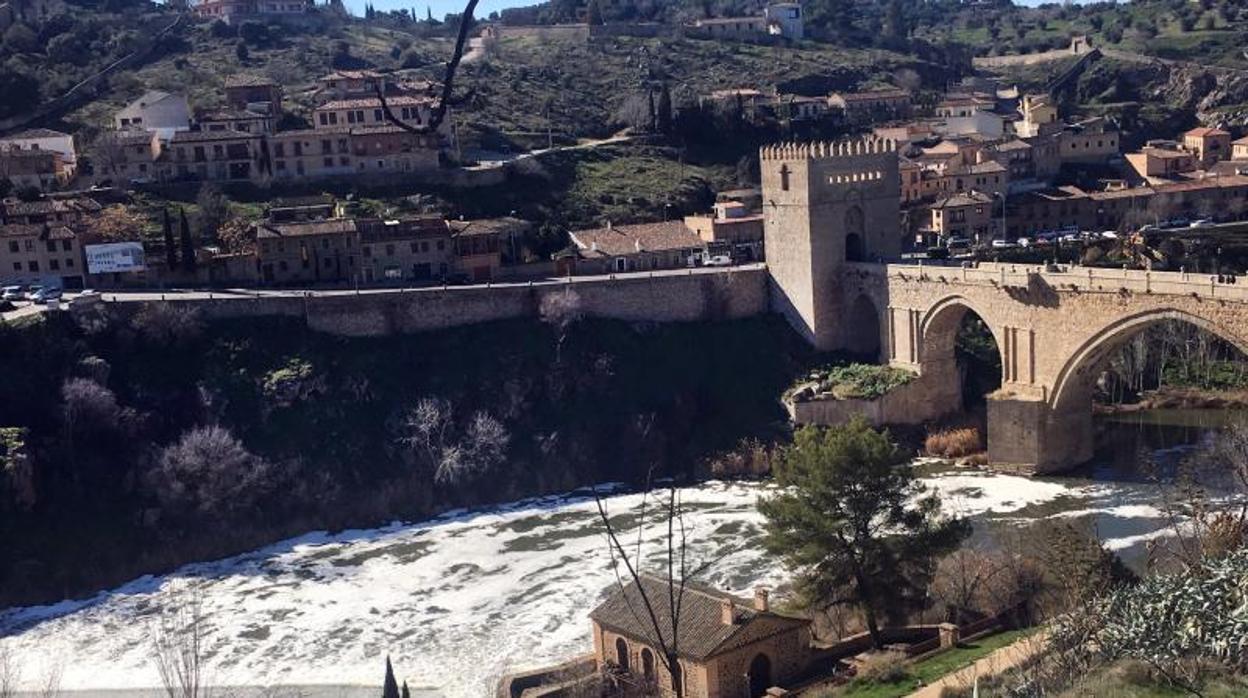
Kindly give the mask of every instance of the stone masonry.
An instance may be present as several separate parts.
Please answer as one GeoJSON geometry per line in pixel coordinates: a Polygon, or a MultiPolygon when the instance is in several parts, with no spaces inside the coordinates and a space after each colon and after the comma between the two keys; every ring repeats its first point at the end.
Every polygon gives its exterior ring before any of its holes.
{"type": "Polygon", "coordinates": [[[1210,276],[1182,273],[996,264],[929,266],[847,260],[847,241],[858,235],[866,241],[867,259],[895,254],[897,237],[896,185],[876,188],[873,180],[851,184],[847,192],[839,179],[844,171],[877,171],[873,160],[888,157],[889,145],[869,142],[853,145],[784,146],[762,150],[765,241],[774,305],[801,334],[822,350],[878,349],[880,360],[917,373],[907,393],[918,397],[908,407],[910,422],[932,420],[961,406],[960,381],[954,357],[954,340],[965,313],[976,313],[991,330],[1002,358],[1002,388],[989,397],[988,452],[993,465],[1032,472],[1053,472],[1088,460],[1092,446],[1091,400],[1094,383],[1107,359],[1138,331],[1164,320],[1181,320],[1201,327],[1248,351],[1248,289],[1210,276]],[[864,208],[862,217],[845,215],[850,206],[864,208]]]}

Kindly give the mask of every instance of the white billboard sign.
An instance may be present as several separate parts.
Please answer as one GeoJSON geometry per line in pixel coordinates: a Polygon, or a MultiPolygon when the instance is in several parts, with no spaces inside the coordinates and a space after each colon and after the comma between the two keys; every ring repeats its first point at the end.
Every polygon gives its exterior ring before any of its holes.
{"type": "Polygon", "coordinates": [[[85,246],[85,252],[88,273],[93,274],[125,272],[135,272],[145,270],[145,257],[143,245],[137,242],[125,242],[105,244],[89,245],[85,246]]]}

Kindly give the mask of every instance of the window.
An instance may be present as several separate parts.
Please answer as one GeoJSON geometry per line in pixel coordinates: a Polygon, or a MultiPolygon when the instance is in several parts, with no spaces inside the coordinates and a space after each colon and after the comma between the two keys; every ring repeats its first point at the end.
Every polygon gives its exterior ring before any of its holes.
{"type": "Polygon", "coordinates": [[[339,158],[340,165],[344,167],[348,167],[349,165],[349,159],[344,156],[339,158]]]}
{"type": "Polygon", "coordinates": [[[789,176],[790,172],[786,165],[782,165],[780,170],[781,186],[782,191],[789,191],[790,185],[789,176]]]}
{"type": "Polygon", "coordinates": [[[19,273],[22,269],[22,267],[21,262],[14,262],[13,266],[15,271],[19,271],[19,273]]]}
{"type": "Polygon", "coordinates": [[[329,140],[321,140],[321,152],[324,154],[332,153],[332,142],[329,140]]]}
{"type": "Polygon", "coordinates": [[[33,240],[24,240],[24,248],[26,252],[34,252],[34,245],[33,240]]]}
{"type": "Polygon", "coordinates": [[[388,244],[385,246],[386,256],[393,256],[395,252],[395,246],[392,244],[388,244]]]}
{"type": "Polygon", "coordinates": [[[364,123],[364,110],[356,110],[355,113],[356,122],[362,124],[364,123]]]}
{"type": "Polygon", "coordinates": [[[367,258],[371,258],[371,246],[366,245],[362,247],[363,251],[363,256],[367,258]]]}
{"type": "Polygon", "coordinates": [[[443,251],[445,246],[444,241],[442,240],[438,240],[436,244],[436,249],[439,251],[443,251]]]}
{"type": "Polygon", "coordinates": [[[418,246],[416,242],[412,242],[411,244],[410,242],[410,250],[413,254],[414,253],[418,252],[418,246]]]}
{"type": "Polygon", "coordinates": [[[17,241],[9,241],[9,249],[10,253],[15,253],[19,252],[19,245],[17,241]]]}
{"type": "Polygon", "coordinates": [[[286,171],[286,163],[283,159],[276,162],[276,171],[286,171]]]}
{"type": "Polygon", "coordinates": [[[293,144],[294,150],[294,154],[297,158],[303,155],[303,144],[301,141],[297,141],[293,144]]]}
{"type": "Polygon", "coordinates": [[[59,270],[59,260],[55,259],[50,259],[49,264],[50,270],[59,270]]]}
{"type": "Polygon", "coordinates": [[[279,270],[284,272],[288,271],[288,266],[287,261],[283,260],[279,262],[279,270]]]}
{"type": "Polygon", "coordinates": [[[46,242],[46,247],[48,252],[56,252],[56,243],[53,239],[46,242]]]}
{"type": "Polygon", "coordinates": [[[347,115],[347,119],[349,124],[355,124],[355,113],[348,110],[347,115]]]}
{"type": "Polygon", "coordinates": [[[429,243],[426,241],[422,241],[420,244],[422,254],[423,253],[427,253],[429,250],[429,243]]]}
{"type": "Polygon", "coordinates": [[[71,268],[71,269],[75,266],[74,264],[74,260],[71,258],[66,258],[65,263],[65,267],[67,268],[71,268]]]}
{"type": "Polygon", "coordinates": [[[374,121],[379,122],[383,121],[384,117],[383,110],[377,108],[374,112],[374,121]]]}
{"type": "Polygon", "coordinates": [[[334,161],[332,157],[326,157],[323,161],[325,167],[332,168],[334,164],[334,161]]]}
{"type": "Polygon", "coordinates": [[[38,262],[34,260],[30,260],[28,264],[29,271],[34,272],[39,272],[39,267],[38,262]]]}
{"type": "Polygon", "coordinates": [[[279,158],[284,157],[284,143],[276,143],[274,146],[274,155],[279,158]]]}

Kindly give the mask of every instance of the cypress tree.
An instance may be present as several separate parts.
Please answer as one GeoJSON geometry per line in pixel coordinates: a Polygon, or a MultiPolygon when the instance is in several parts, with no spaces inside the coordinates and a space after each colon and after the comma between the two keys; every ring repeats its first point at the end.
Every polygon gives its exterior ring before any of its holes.
{"type": "Polygon", "coordinates": [[[400,698],[400,694],[391,663],[390,656],[386,657],[386,667],[382,698],[400,698]]]}
{"type": "Polygon", "coordinates": [[[173,233],[171,219],[167,208],[163,210],[163,234],[166,258],[167,267],[169,271],[173,271],[177,266],[177,251],[173,233]]]}
{"type": "Polygon", "coordinates": [[[402,685],[401,694],[401,698],[411,698],[408,686],[405,680],[402,685]]]}
{"type": "Polygon", "coordinates": [[[182,267],[185,272],[194,272],[196,267],[195,250],[191,235],[189,223],[184,209],[180,209],[180,235],[182,262],[182,267]]]}
{"type": "Polygon", "coordinates": [[[665,82],[661,89],[658,103],[656,109],[656,118],[658,130],[663,133],[669,133],[672,127],[673,115],[672,101],[669,88],[665,82]]]}

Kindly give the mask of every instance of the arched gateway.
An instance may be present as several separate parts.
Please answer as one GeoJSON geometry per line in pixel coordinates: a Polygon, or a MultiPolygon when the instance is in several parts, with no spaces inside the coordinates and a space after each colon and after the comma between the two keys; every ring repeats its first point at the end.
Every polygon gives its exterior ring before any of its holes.
{"type": "Polygon", "coordinates": [[[860,235],[874,259],[899,257],[897,156],[891,141],[868,140],[833,144],[786,144],[761,149],[766,254],[774,309],[820,350],[850,350],[862,348],[864,335],[879,336],[880,360],[914,372],[907,413],[915,422],[933,419],[958,406],[953,347],[958,325],[968,311],[977,314],[994,337],[1001,359],[1001,387],[988,398],[988,450],[992,464],[1033,472],[1050,472],[1074,465],[1092,456],[1091,393],[1099,369],[1116,348],[1153,323],[1176,319],[1199,326],[1243,350],[1248,348],[1248,284],[1230,284],[1215,276],[1181,273],[1002,264],[938,265],[857,262],[846,254],[850,234],[860,235]],[[780,171],[788,172],[792,186],[779,187],[780,171]],[[854,220],[854,231],[844,225],[847,218],[854,220]]]}

